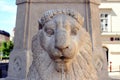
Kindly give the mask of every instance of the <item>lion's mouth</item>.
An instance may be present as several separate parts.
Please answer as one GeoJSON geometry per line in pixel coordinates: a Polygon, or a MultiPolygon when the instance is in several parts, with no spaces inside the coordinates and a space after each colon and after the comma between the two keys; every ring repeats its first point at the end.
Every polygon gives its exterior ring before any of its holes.
{"type": "Polygon", "coordinates": [[[71,60],[71,59],[64,56],[60,56],[60,57],[55,59],[55,62],[60,63],[64,63],[62,62],[67,63],[71,60]]]}
{"type": "Polygon", "coordinates": [[[61,56],[60,59],[63,60],[65,59],[65,56],[61,56]]]}
{"type": "Polygon", "coordinates": [[[63,69],[66,73],[68,70],[69,64],[71,60],[71,59],[68,58],[62,55],[62,56],[59,57],[59,58],[55,60],[56,64],[56,68],[58,72],[62,72],[63,69]]]}

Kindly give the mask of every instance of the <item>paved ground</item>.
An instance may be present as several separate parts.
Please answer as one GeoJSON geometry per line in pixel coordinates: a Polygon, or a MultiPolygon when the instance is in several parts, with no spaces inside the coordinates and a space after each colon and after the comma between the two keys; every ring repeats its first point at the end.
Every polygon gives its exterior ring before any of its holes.
{"type": "Polygon", "coordinates": [[[111,80],[120,80],[120,72],[109,72],[109,76],[113,79],[111,80]]]}
{"type": "Polygon", "coordinates": [[[6,80],[4,78],[0,78],[0,80],[6,80]]]}

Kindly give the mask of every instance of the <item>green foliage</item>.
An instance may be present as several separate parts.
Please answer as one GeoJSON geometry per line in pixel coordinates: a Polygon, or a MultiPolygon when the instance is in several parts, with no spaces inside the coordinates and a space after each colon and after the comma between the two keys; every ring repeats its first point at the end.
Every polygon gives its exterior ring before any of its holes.
{"type": "Polygon", "coordinates": [[[6,42],[2,42],[0,45],[0,53],[3,53],[3,57],[8,57],[10,53],[13,48],[13,44],[12,41],[8,41],[6,42]]]}

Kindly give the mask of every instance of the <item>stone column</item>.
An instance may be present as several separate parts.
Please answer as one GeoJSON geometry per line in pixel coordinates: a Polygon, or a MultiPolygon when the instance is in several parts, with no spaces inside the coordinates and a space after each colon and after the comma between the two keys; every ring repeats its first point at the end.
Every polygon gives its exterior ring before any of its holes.
{"type": "MultiPolygon", "coordinates": [[[[9,64],[8,77],[7,76],[6,80],[21,80],[25,79],[29,68],[29,61],[30,61],[29,57],[31,53],[30,44],[31,46],[30,33],[29,35],[30,31],[29,20],[30,8],[29,10],[30,6],[30,3],[26,2],[28,1],[22,0],[17,0],[17,11],[16,24],[15,33],[14,44],[14,48],[10,55],[10,60],[9,64]]],[[[35,27],[34,29],[36,29],[35,27]]]]}
{"type": "Polygon", "coordinates": [[[90,14],[89,13],[90,17],[89,15],[90,19],[89,17],[90,21],[90,27],[89,25],[90,29],[89,30],[92,38],[93,50],[93,54],[96,55],[97,55],[97,57],[101,60],[96,61],[98,60],[96,60],[95,64],[98,71],[98,75],[100,79],[101,80],[108,80],[108,76],[107,65],[107,59],[106,55],[103,51],[102,47],[101,36],[100,29],[101,31],[100,26],[100,21],[99,12],[100,14],[98,6],[100,3],[100,1],[96,0],[90,0],[89,6],[89,10],[90,14]]]}
{"type": "MultiPolygon", "coordinates": [[[[14,46],[15,44],[13,51],[11,52],[9,65],[8,76],[6,79],[7,80],[21,80],[26,79],[27,74],[32,60],[31,55],[32,54],[31,49],[31,42],[33,35],[35,35],[37,33],[38,29],[38,20],[42,15],[45,11],[53,9],[64,9],[69,8],[67,9],[72,9],[79,12],[84,18],[84,26],[89,33],[90,33],[92,42],[93,44],[93,51],[95,52],[99,52],[99,54],[103,55],[102,52],[100,36],[100,28],[99,13],[98,4],[99,6],[99,1],[97,0],[16,0],[17,8],[17,15],[16,22],[15,35],[14,46]],[[101,51],[96,51],[99,50],[101,51]]],[[[106,79],[102,79],[100,80],[104,80],[106,79]]]]}

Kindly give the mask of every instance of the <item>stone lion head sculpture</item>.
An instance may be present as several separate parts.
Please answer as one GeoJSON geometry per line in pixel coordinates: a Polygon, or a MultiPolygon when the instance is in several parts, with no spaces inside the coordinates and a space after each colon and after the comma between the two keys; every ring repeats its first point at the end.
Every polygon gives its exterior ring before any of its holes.
{"type": "Polygon", "coordinates": [[[32,43],[33,61],[28,74],[28,80],[62,80],[61,74],[62,76],[64,73],[64,80],[98,80],[96,75],[96,71],[93,64],[92,57],[92,49],[90,37],[88,33],[83,27],[83,23],[84,21],[81,15],[73,10],[64,9],[62,10],[53,10],[47,11],[39,21],[39,30],[37,34],[33,37],[32,43]]]}

